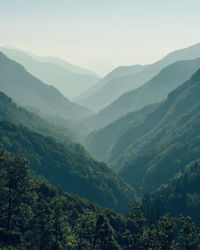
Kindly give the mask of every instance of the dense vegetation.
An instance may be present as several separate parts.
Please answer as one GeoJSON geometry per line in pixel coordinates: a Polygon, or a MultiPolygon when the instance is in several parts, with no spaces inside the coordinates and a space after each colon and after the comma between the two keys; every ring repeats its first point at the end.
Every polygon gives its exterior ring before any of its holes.
{"type": "Polygon", "coordinates": [[[18,246],[18,249],[87,249],[89,243],[94,245],[96,250],[99,244],[105,244],[113,246],[117,245],[113,237],[120,238],[117,233],[114,235],[113,230],[109,223],[118,228],[119,232],[126,226],[124,220],[119,216],[109,210],[102,209],[99,207],[75,196],[63,192],[44,181],[38,181],[33,177],[28,168],[27,161],[18,157],[12,155],[4,151],[0,151],[0,181],[1,185],[0,216],[0,246],[7,245],[11,245],[18,246]],[[99,238],[103,232],[105,238],[99,238]],[[107,228],[107,232],[101,231],[107,228]],[[93,242],[97,236],[96,242],[93,242]],[[93,233],[97,234],[92,237],[93,233]]]}
{"type": "MultiPolygon", "coordinates": [[[[0,91],[0,249],[78,249],[107,250],[130,249],[149,250],[156,249],[193,250],[200,249],[200,239],[199,230],[195,225],[200,226],[200,193],[199,189],[200,177],[200,69],[191,78],[169,94],[167,98],[160,103],[154,104],[126,115],[101,130],[92,132],[86,139],[86,143],[93,154],[99,158],[111,163],[117,174],[103,162],[95,161],[83,146],[77,143],[74,135],[73,122],[68,123],[67,119],[71,117],[70,112],[75,111],[75,117],[80,118],[79,112],[85,112],[82,108],[71,103],[52,87],[47,86],[29,74],[18,64],[10,60],[0,53],[0,87],[7,92],[23,105],[29,105],[30,112],[12,102],[10,98],[0,91]],[[40,110],[38,114],[49,113],[42,116],[36,115],[33,110],[40,110]],[[141,198],[139,204],[134,189],[141,198]],[[116,213],[126,214],[130,205],[130,209],[126,217],[116,213]],[[60,116],[58,120],[56,115],[60,116]]],[[[196,60],[179,62],[169,66],[163,70],[146,85],[136,91],[130,92],[130,99],[125,98],[128,102],[128,109],[133,105],[135,100],[146,99],[138,105],[158,100],[163,97],[169,90],[177,85],[197,68],[200,62],[196,60]],[[154,91],[162,82],[164,87],[160,96],[156,96],[154,91]],[[135,98],[131,98],[134,92],[135,98]]],[[[124,76],[133,70],[136,78],[143,72],[146,77],[176,58],[188,56],[194,57],[194,51],[199,51],[199,45],[183,51],[173,53],[156,64],[147,66],[134,66],[119,70],[109,75],[107,80],[114,80],[113,75],[124,76]]]]}
{"type": "Polygon", "coordinates": [[[88,148],[91,153],[98,159],[103,160],[108,163],[109,156],[112,146],[115,142],[121,130],[128,124],[134,120],[139,119],[152,110],[153,106],[154,105],[149,105],[140,110],[133,112],[130,113],[111,123],[105,127],[101,129],[97,130],[94,131],[89,134],[84,141],[84,143],[88,148]]]}
{"type": "Polygon", "coordinates": [[[32,113],[27,111],[27,110],[22,107],[17,106],[12,100],[12,99],[5,95],[4,93],[0,92],[0,118],[3,119],[7,120],[13,123],[20,124],[22,124],[30,128],[43,134],[55,137],[58,140],[63,142],[67,144],[72,143],[72,141],[76,139],[75,138],[74,131],[73,131],[69,128],[71,125],[66,123],[65,126],[58,126],[51,124],[53,123],[48,122],[39,116],[32,112],[32,113]]]}
{"type": "Polygon", "coordinates": [[[103,206],[111,208],[119,212],[126,212],[129,203],[135,201],[135,195],[133,189],[128,185],[112,170],[103,163],[94,160],[86,155],[80,153],[76,153],[71,147],[57,142],[52,137],[46,137],[27,128],[20,125],[16,125],[4,120],[0,121],[0,148],[21,156],[25,157],[30,161],[30,165],[33,171],[38,175],[43,176],[56,186],[60,186],[63,190],[77,194],[103,206]]]}
{"type": "Polygon", "coordinates": [[[199,138],[200,134],[199,130],[200,122],[200,100],[199,96],[200,90],[200,69],[193,77],[168,95],[168,98],[159,105],[149,114],[143,118],[130,124],[122,130],[115,145],[114,146],[111,153],[112,157],[121,155],[118,160],[114,163],[116,168],[121,166],[120,175],[129,183],[136,187],[138,192],[143,193],[154,190],[162,184],[166,182],[193,160],[199,158],[200,149],[199,138]]]}
{"type": "Polygon", "coordinates": [[[197,160],[190,163],[184,170],[180,172],[166,184],[164,184],[155,191],[151,193],[146,195],[143,202],[148,208],[152,210],[159,209],[162,214],[168,212],[176,216],[182,214],[186,216],[190,215],[197,224],[200,225],[200,216],[199,212],[200,206],[200,160],[197,160]]]}
{"type": "Polygon", "coordinates": [[[25,109],[16,105],[12,100],[12,99],[5,95],[4,93],[0,92],[0,118],[11,122],[17,124],[21,124],[46,136],[50,136],[54,137],[57,141],[69,146],[73,150],[77,153],[90,157],[89,152],[79,143],[79,139],[78,129],[74,127],[74,123],[69,121],[63,120],[60,118],[55,119],[51,117],[47,116],[41,118],[39,115],[32,112],[29,112],[25,109]]]}
{"type": "Polygon", "coordinates": [[[109,210],[101,208],[77,197],[66,193],[52,186],[46,182],[36,180],[30,172],[26,160],[12,155],[4,151],[0,151],[0,182],[1,186],[0,193],[1,197],[0,204],[0,247],[8,249],[39,249],[43,250],[48,249],[89,249],[93,250],[102,249],[108,250],[131,249],[175,249],[179,250],[184,249],[199,249],[200,239],[195,225],[190,217],[185,217],[181,216],[177,218],[166,215],[160,218],[156,217],[150,221],[145,221],[143,209],[142,205],[132,206],[128,214],[127,218],[122,217],[109,210]]]}
{"type": "Polygon", "coordinates": [[[39,109],[42,113],[51,115],[61,117],[65,119],[79,119],[87,116],[91,114],[91,111],[84,107],[78,105],[71,102],[62,95],[55,87],[45,84],[30,74],[19,64],[7,58],[4,54],[0,52],[0,90],[10,97],[16,102],[23,106],[30,106],[34,108],[39,109]]]}

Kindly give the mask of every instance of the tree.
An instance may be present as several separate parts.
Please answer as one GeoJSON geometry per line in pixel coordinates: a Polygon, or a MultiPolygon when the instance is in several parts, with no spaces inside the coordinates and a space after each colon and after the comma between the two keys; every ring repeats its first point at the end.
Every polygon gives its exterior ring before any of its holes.
{"type": "Polygon", "coordinates": [[[114,238],[114,232],[112,228],[109,223],[108,219],[102,214],[98,214],[96,220],[95,227],[93,235],[93,241],[92,248],[93,250],[97,249],[112,250],[116,250],[120,249],[118,244],[117,243],[114,238]]]}
{"type": "Polygon", "coordinates": [[[22,232],[23,232],[28,223],[27,213],[29,213],[29,209],[32,202],[34,198],[33,192],[33,179],[29,171],[28,166],[27,160],[14,156],[4,151],[0,151],[0,181],[1,189],[0,194],[1,198],[0,205],[0,225],[8,231],[11,229],[16,231],[19,227],[22,232]]]}
{"type": "Polygon", "coordinates": [[[128,249],[143,249],[144,236],[146,235],[145,233],[145,229],[144,225],[145,219],[144,214],[142,210],[142,205],[140,204],[136,205],[132,205],[130,208],[130,211],[128,212],[127,225],[127,229],[125,232],[124,236],[127,241],[128,245],[128,249]]]}
{"type": "Polygon", "coordinates": [[[179,246],[179,249],[186,250],[193,250],[200,249],[200,234],[197,233],[197,230],[195,225],[191,217],[187,216],[188,217],[185,217],[181,215],[179,218],[180,225],[180,229],[178,234],[178,238],[179,242],[177,245],[179,246]]]}

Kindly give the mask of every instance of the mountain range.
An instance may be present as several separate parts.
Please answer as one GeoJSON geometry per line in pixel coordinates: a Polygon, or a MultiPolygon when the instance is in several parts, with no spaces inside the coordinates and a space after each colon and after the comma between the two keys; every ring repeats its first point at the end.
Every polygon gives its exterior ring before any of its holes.
{"type": "Polygon", "coordinates": [[[31,170],[37,175],[47,179],[53,184],[60,187],[64,190],[86,198],[103,206],[111,208],[119,212],[125,212],[128,208],[129,202],[136,202],[136,197],[133,189],[122,180],[116,173],[103,163],[95,161],[84,148],[70,137],[70,130],[62,130],[46,122],[35,114],[29,112],[13,103],[11,99],[4,94],[0,92],[0,148],[20,156],[27,158],[30,162],[31,170]]]}
{"type": "Polygon", "coordinates": [[[46,84],[42,82],[38,79],[26,71],[24,67],[12,60],[11,60],[2,53],[0,51],[0,76],[1,74],[0,83],[0,90],[6,94],[10,97],[16,102],[22,106],[28,107],[29,106],[35,109],[44,114],[47,114],[55,117],[59,117],[70,120],[76,120],[91,115],[92,111],[86,108],[71,102],[67,99],[54,87],[46,84]]]}
{"type": "MultiPolygon", "coordinates": [[[[28,72],[26,68],[0,52],[0,221],[0,249],[111,249],[115,250],[140,249],[199,249],[200,241],[198,230],[195,223],[199,226],[200,192],[199,193],[200,169],[200,58],[198,55],[200,44],[185,49],[173,52],[155,64],[149,65],[137,65],[117,68],[76,99],[80,101],[94,96],[108,85],[114,90],[114,81],[119,91],[123,84],[126,92],[95,115],[87,108],[69,101],[60,91],[40,80],[28,72]],[[80,143],[79,133],[84,130],[84,125],[90,132],[82,141],[85,146],[80,143]],[[134,84],[141,86],[132,90],[128,89],[128,79],[134,79],[134,84]]],[[[28,55],[39,64],[56,65],[71,70],[74,74],[88,73],[96,77],[93,73],[52,57],[38,58],[32,55],[28,55]]],[[[94,109],[98,110],[101,105],[97,97],[97,105],[94,109]]]]}
{"type": "Polygon", "coordinates": [[[167,94],[192,76],[192,75],[200,66],[200,59],[198,58],[196,59],[183,61],[179,61],[168,66],[163,69],[154,77],[146,83],[140,87],[132,91],[125,93],[112,103],[106,107],[98,113],[92,116],[87,118],[84,123],[89,130],[101,128],[114,121],[126,114],[132,111],[138,110],[146,105],[151,104],[158,102],[167,97],[167,94]]]}
{"type": "Polygon", "coordinates": [[[199,135],[200,100],[199,96],[200,90],[200,70],[198,70],[191,78],[169,94],[166,100],[153,107],[151,111],[142,117],[131,122],[121,130],[116,141],[111,150],[109,159],[112,163],[114,168],[119,170],[119,175],[125,179],[129,184],[133,185],[140,194],[155,190],[162,184],[165,183],[188,164],[192,161],[198,159],[200,150],[199,143],[199,135]]]}
{"type": "Polygon", "coordinates": [[[24,66],[24,67],[29,73],[33,75],[39,79],[43,82],[53,86],[57,88],[66,98],[72,99],[78,95],[79,95],[95,84],[100,78],[97,74],[85,69],[76,66],[69,63],[62,59],[55,57],[47,56],[49,57],[40,57],[36,56],[31,53],[22,51],[18,49],[7,47],[0,47],[0,51],[1,51],[9,58],[15,61],[24,66]]]}
{"type": "Polygon", "coordinates": [[[165,67],[171,64],[181,60],[187,60],[194,59],[200,57],[200,44],[196,44],[187,48],[174,51],[169,54],[160,60],[152,64],[143,66],[134,66],[127,69],[122,67],[123,74],[118,74],[119,70],[112,72],[112,77],[111,79],[107,76],[101,80],[98,84],[101,88],[94,93],[90,93],[90,95],[83,98],[78,103],[98,111],[104,108],[109,105],[123,94],[126,92],[133,90],[141,86],[148,81],[157,74],[165,67]],[[116,72],[116,77],[113,76],[116,72]],[[132,74],[130,73],[133,68],[132,74]]]}
{"type": "Polygon", "coordinates": [[[87,107],[90,106],[91,106],[89,102],[88,104],[88,98],[90,103],[91,102],[92,102],[93,108],[96,112],[99,111],[99,104],[101,107],[102,100],[96,99],[98,100],[95,100],[96,96],[95,95],[96,92],[100,91],[103,86],[107,84],[109,81],[126,76],[136,74],[140,72],[145,68],[149,66],[136,65],[132,65],[134,66],[120,66],[116,68],[110,72],[103,78],[100,80],[93,86],[80,95],[75,98],[74,101],[87,107]]]}

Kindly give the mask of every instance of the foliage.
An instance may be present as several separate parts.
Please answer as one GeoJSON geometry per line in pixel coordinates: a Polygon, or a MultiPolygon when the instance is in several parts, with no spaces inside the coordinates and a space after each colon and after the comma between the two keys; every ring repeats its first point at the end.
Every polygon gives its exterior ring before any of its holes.
{"type": "Polygon", "coordinates": [[[200,160],[198,160],[190,163],[184,170],[179,173],[172,179],[166,184],[164,184],[155,191],[146,195],[143,199],[143,203],[146,211],[147,211],[146,215],[151,210],[155,211],[155,208],[159,210],[160,214],[165,214],[163,213],[169,212],[175,216],[182,214],[186,216],[190,215],[193,219],[197,225],[200,225],[200,217],[199,213],[200,203],[200,160]]]}
{"type": "Polygon", "coordinates": [[[133,205],[128,214],[127,218],[120,216],[110,210],[99,207],[87,201],[70,194],[66,193],[44,181],[39,181],[31,174],[27,165],[27,161],[11,154],[5,151],[0,151],[0,171],[1,197],[7,197],[0,200],[0,247],[7,249],[53,249],[81,249],[96,250],[103,249],[107,250],[134,249],[175,249],[179,250],[184,249],[199,249],[200,239],[195,225],[190,217],[185,217],[181,216],[177,218],[171,216],[167,214],[159,219],[149,224],[144,216],[143,208],[142,204],[133,205]],[[16,188],[9,188],[11,184],[16,188]]]}
{"type": "Polygon", "coordinates": [[[199,158],[200,148],[199,140],[200,134],[199,125],[200,127],[200,101],[199,97],[200,85],[200,69],[190,80],[186,82],[169,94],[167,99],[155,107],[151,113],[125,127],[118,138],[117,144],[113,148],[113,152],[119,156],[118,160],[116,160],[114,164],[115,168],[120,168],[119,175],[123,177],[127,182],[136,188],[137,194],[142,195],[147,192],[154,190],[167,181],[180,171],[184,169],[191,161],[199,158]]]}
{"type": "Polygon", "coordinates": [[[54,187],[45,181],[39,181],[31,174],[27,165],[27,161],[11,154],[5,151],[0,151],[0,173],[1,195],[0,206],[1,210],[0,217],[0,246],[9,245],[18,245],[19,249],[76,249],[77,242],[78,228],[80,228],[80,232],[86,229],[86,225],[79,222],[85,220],[88,216],[90,226],[95,233],[94,237],[91,234],[87,241],[96,236],[95,248],[98,244],[103,244],[104,240],[99,237],[107,225],[109,234],[107,235],[111,242],[115,242],[114,237],[118,237],[114,232],[114,228],[119,223],[125,225],[123,217],[120,216],[109,210],[104,209],[77,197],[66,193],[54,187]],[[102,214],[103,222],[99,223],[98,214],[102,214]],[[101,232],[99,225],[102,225],[103,228],[101,232]],[[94,220],[94,225],[90,222],[94,220]]]}
{"type": "Polygon", "coordinates": [[[35,174],[47,179],[53,184],[60,187],[64,190],[79,195],[99,204],[105,207],[111,208],[118,212],[125,213],[128,208],[128,204],[136,200],[134,190],[120,178],[116,173],[103,163],[95,161],[90,157],[85,156],[75,152],[68,146],[57,142],[52,137],[46,137],[20,125],[16,125],[2,120],[0,123],[0,148],[4,149],[20,156],[25,157],[30,161],[30,165],[35,174]]]}

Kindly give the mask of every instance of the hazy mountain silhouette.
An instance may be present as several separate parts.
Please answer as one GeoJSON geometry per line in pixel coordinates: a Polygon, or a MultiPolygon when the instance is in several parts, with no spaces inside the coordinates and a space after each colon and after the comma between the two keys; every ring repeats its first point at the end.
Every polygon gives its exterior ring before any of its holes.
{"type": "Polygon", "coordinates": [[[50,114],[48,115],[61,117],[65,119],[70,119],[74,120],[82,118],[91,115],[92,112],[88,109],[84,107],[78,105],[71,102],[62,95],[55,87],[45,84],[27,72],[24,67],[8,58],[2,53],[0,51],[0,90],[12,98],[19,104],[23,106],[30,106],[36,109],[40,110],[41,113],[50,114]]]}
{"type": "Polygon", "coordinates": [[[40,56],[36,56],[32,54],[31,54],[33,58],[34,58],[43,62],[52,63],[65,68],[70,71],[76,74],[83,75],[87,75],[94,76],[100,78],[101,78],[101,76],[94,72],[90,71],[90,70],[79,67],[68,62],[61,58],[53,56],[46,56],[42,57],[40,56]]]}
{"type": "Polygon", "coordinates": [[[158,61],[153,64],[149,65],[142,70],[137,73],[133,72],[133,75],[130,75],[130,71],[128,71],[128,75],[122,77],[122,76],[112,79],[108,81],[99,89],[94,93],[84,99],[82,99],[80,103],[88,107],[93,107],[98,110],[102,109],[111,103],[123,94],[128,91],[133,90],[141,86],[161,71],[165,67],[175,62],[182,60],[188,60],[200,57],[200,43],[195,45],[194,45],[184,49],[174,51],[166,56],[162,59],[158,61]]]}
{"type": "Polygon", "coordinates": [[[126,115],[113,122],[101,129],[93,131],[85,138],[84,143],[92,154],[98,159],[103,161],[108,162],[109,154],[113,144],[114,144],[121,130],[128,124],[132,121],[136,119],[142,118],[144,115],[152,111],[152,109],[155,105],[156,104],[152,105],[146,106],[144,108],[133,112],[129,113],[126,115]]]}
{"type": "Polygon", "coordinates": [[[99,109],[99,105],[101,108],[101,100],[98,100],[98,98],[95,102],[95,92],[99,91],[103,86],[107,84],[110,80],[119,78],[124,76],[133,75],[138,73],[148,66],[136,65],[132,65],[134,66],[121,66],[116,68],[106,75],[103,79],[99,80],[96,84],[87,90],[82,94],[74,99],[74,101],[87,107],[89,107],[92,100],[93,104],[93,110],[98,111],[99,109]]]}
{"type": "Polygon", "coordinates": [[[200,68],[200,58],[186,61],[180,61],[170,65],[166,67],[158,74],[145,84],[137,89],[126,93],[121,96],[111,104],[93,116],[88,118],[86,122],[89,129],[97,129],[106,125],[114,121],[124,115],[132,111],[138,110],[146,105],[161,101],[163,99],[167,96],[167,94],[178,86],[182,83],[187,80],[194,74],[196,70],[200,68]]]}
{"type": "Polygon", "coordinates": [[[80,68],[70,64],[61,59],[54,57],[38,57],[34,55],[27,53],[17,49],[0,47],[0,50],[7,56],[11,59],[14,60],[24,66],[27,71],[44,82],[52,85],[58,89],[66,97],[71,99],[80,94],[95,84],[100,78],[94,73],[89,74],[89,71],[80,68]]]}

